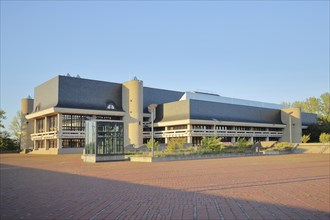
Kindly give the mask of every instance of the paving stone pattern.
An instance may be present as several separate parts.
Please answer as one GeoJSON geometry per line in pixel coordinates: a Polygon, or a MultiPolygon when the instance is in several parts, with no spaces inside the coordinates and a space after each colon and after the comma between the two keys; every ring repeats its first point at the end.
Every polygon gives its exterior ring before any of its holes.
{"type": "Polygon", "coordinates": [[[13,219],[325,219],[330,220],[330,195],[329,177],[330,155],[314,154],[304,154],[231,158],[153,163],[111,162],[92,164],[83,163],[78,155],[32,155],[4,154],[0,157],[1,208],[0,220],[13,219]]]}

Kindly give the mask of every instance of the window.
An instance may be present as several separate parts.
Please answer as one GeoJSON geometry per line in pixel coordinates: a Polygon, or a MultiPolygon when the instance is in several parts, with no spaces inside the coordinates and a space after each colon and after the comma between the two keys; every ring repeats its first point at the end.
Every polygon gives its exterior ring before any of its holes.
{"type": "Polygon", "coordinates": [[[107,104],[107,105],[106,109],[109,110],[115,110],[115,106],[111,103],[112,104],[107,104]]]}
{"type": "Polygon", "coordinates": [[[62,142],[62,147],[65,148],[81,148],[85,146],[85,139],[63,139],[62,142]]]}
{"type": "Polygon", "coordinates": [[[48,147],[51,148],[57,148],[57,140],[55,139],[51,139],[49,140],[48,141],[48,147]]]}
{"type": "Polygon", "coordinates": [[[36,122],[36,133],[40,133],[44,132],[44,118],[40,119],[37,119],[36,122]]]}
{"type": "Polygon", "coordinates": [[[52,116],[48,117],[48,127],[49,131],[53,131],[57,130],[57,116],[55,115],[56,116],[52,116]]]}
{"type": "Polygon", "coordinates": [[[63,116],[62,114],[62,128],[63,130],[78,131],[84,131],[85,129],[85,120],[86,120],[88,116],[84,115],[68,115],[64,114],[63,116]]]}

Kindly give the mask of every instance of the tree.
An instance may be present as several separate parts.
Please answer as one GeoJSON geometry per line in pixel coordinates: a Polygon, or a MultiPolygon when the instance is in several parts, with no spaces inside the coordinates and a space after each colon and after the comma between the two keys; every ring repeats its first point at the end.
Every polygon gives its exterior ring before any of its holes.
{"type": "Polygon", "coordinates": [[[21,131],[22,119],[22,115],[20,111],[17,111],[16,116],[15,115],[10,125],[10,127],[9,127],[13,137],[15,137],[13,138],[19,142],[20,142],[21,131]]]}
{"type": "Polygon", "coordinates": [[[281,102],[281,105],[285,108],[289,108],[293,107],[293,104],[290,102],[281,102]]]}
{"type": "Polygon", "coordinates": [[[3,120],[7,119],[6,118],[5,114],[7,113],[3,110],[1,109],[0,109],[0,128],[5,128],[5,126],[3,124],[3,120]]]}
{"type": "Polygon", "coordinates": [[[10,134],[6,131],[2,131],[4,132],[0,132],[0,152],[7,151],[15,151],[19,150],[19,146],[18,142],[10,138],[10,134]]]}
{"type": "Polygon", "coordinates": [[[330,93],[329,92],[322,94],[320,97],[320,114],[323,119],[330,123],[330,93]]]}
{"type": "Polygon", "coordinates": [[[320,113],[320,99],[318,98],[312,97],[310,97],[306,99],[304,107],[305,108],[304,110],[309,113],[313,113],[318,114],[320,113]]]}

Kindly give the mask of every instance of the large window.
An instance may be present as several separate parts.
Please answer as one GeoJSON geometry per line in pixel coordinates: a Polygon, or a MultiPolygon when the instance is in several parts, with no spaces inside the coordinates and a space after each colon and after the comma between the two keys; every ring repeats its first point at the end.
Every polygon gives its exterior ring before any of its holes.
{"type": "Polygon", "coordinates": [[[85,150],[86,154],[107,155],[120,155],[124,154],[124,139],[123,122],[115,122],[91,121],[87,121],[86,136],[86,146],[85,150]]]}
{"type": "Polygon", "coordinates": [[[84,131],[85,129],[85,121],[87,117],[86,115],[71,115],[63,114],[62,117],[62,128],[63,130],[78,131],[84,131]]]}

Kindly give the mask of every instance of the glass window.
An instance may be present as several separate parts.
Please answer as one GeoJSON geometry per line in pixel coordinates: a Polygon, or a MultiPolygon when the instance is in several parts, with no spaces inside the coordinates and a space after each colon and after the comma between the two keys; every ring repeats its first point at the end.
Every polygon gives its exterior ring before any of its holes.
{"type": "Polygon", "coordinates": [[[52,116],[48,117],[48,123],[47,121],[49,131],[56,131],[57,129],[57,116],[55,115],[56,116],[52,116]]]}
{"type": "Polygon", "coordinates": [[[40,119],[37,119],[36,122],[36,129],[37,131],[35,132],[40,133],[41,133],[45,131],[44,128],[44,118],[40,119]]]}
{"type": "Polygon", "coordinates": [[[86,154],[107,155],[120,155],[124,154],[124,139],[123,122],[108,122],[86,121],[86,141],[85,152],[86,154]]]}

